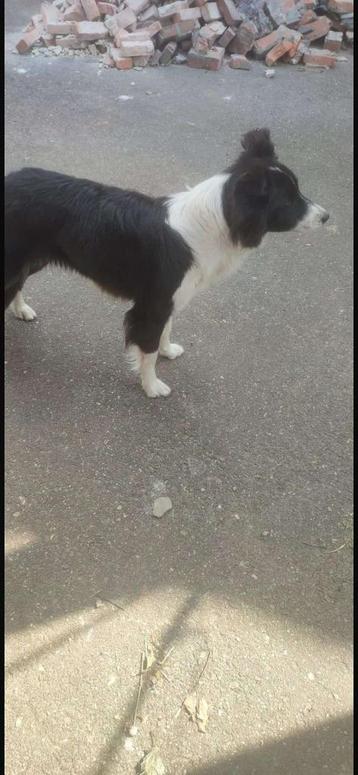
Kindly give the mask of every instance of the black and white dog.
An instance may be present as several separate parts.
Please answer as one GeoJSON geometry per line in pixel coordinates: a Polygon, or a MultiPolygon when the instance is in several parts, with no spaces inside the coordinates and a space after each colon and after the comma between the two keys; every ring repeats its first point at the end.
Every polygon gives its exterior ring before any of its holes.
{"type": "Polygon", "coordinates": [[[189,190],[163,198],[152,198],[143,194],[45,170],[28,168],[9,174],[6,179],[6,233],[5,305],[11,305],[16,316],[23,320],[33,320],[37,315],[23,300],[22,289],[27,276],[52,263],[74,270],[89,278],[114,296],[133,301],[133,305],[125,317],[126,347],[134,368],[139,371],[143,388],[148,397],[167,396],[171,389],[156,376],[157,354],[173,359],[183,354],[183,348],[169,340],[173,313],[183,309],[198,291],[238,269],[245,252],[258,246],[266,233],[292,230],[298,227],[314,228],[328,220],[328,213],[300,193],[296,176],[278,160],[267,129],[249,131],[242,140],[243,151],[237,161],[225,172],[208,179],[189,190]]]}

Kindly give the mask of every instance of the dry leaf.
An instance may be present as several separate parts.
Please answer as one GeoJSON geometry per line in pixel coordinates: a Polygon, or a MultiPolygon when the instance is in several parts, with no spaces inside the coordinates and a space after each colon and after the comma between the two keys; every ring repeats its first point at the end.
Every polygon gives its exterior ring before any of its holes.
{"type": "Polygon", "coordinates": [[[146,639],[145,642],[145,646],[143,664],[143,672],[145,672],[150,669],[150,668],[154,663],[156,659],[155,650],[152,643],[146,639]]]}
{"type": "Polygon", "coordinates": [[[185,699],[183,704],[185,709],[186,709],[190,716],[193,721],[195,721],[196,717],[197,697],[196,692],[192,694],[187,696],[187,698],[185,699]]]}
{"type": "Polygon", "coordinates": [[[206,732],[206,726],[208,719],[208,705],[204,698],[200,698],[197,703],[196,714],[197,725],[200,732],[206,732]]]}
{"type": "Polygon", "coordinates": [[[140,775],[165,775],[165,768],[163,763],[156,749],[154,749],[145,755],[141,763],[140,775]]]}

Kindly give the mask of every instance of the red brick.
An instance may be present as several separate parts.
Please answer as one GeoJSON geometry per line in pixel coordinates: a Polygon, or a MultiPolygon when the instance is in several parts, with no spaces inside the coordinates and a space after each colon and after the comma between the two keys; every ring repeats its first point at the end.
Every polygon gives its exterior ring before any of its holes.
{"type": "Polygon", "coordinates": [[[311,10],[308,10],[301,16],[300,21],[298,27],[299,29],[303,26],[309,25],[312,22],[317,20],[318,18],[315,12],[311,10]]]}
{"type": "MultiPolygon", "coordinates": [[[[321,16],[315,21],[310,24],[310,31],[304,34],[304,39],[310,42],[314,41],[326,36],[330,29],[331,25],[331,21],[325,16],[321,16]]],[[[301,33],[303,30],[301,27],[301,33]]]]}
{"type": "Polygon", "coordinates": [[[121,48],[124,41],[132,41],[136,42],[145,40],[146,41],[150,40],[150,36],[148,32],[144,29],[137,30],[134,32],[128,32],[127,30],[121,29],[116,33],[115,38],[115,43],[118,48],[121,48]]]}
{"type": "Polygon", "coordinates": [[[158,9],[156,5],[152,4],[151,6],[139,15],[138,20],[141,24],[143,24],[152,21],[157,20],[159,17],[158,9]]]}
{"type": "Polygon", "coordinates": [[[137,20],[136,16],[132,10],[127,7],[111,18],[111,27],[119,29],[126,29],[131,27],[135,25],[137,20]]]}
{"type": "Polygon", "coordinates": [[[283,57],[283,61],[289,64],[296,65],[301,61],[304,54],[308,51],[308,46],[302,41],[296,42],[298,43],[293,43],[293,47],[291,51],[287,52],[283,57]]]}
{"type": "Polygon", "coordinates": [[[126,6],[129,8],[137,15],[144,11],[150,4],[150,0],[126,0],[126,6]]]}
{"type": "Polygon", "coordinates": [[[76,34],[71,34],[64,37],[56,37],[56,45],[60,45],[62,48],[77,49],[82,49],[86,47],[86,43],[79,40],[76,34]]]}
{"type": "Polygon", "coordinates": [[[202,17],[205,22],[209,23],[213,21],[221,20],[221,13],[216,2],[209,2],[203,5],[201,10],[202,12],[202,17]]]}
{"type": "Polygon", "coordinates": [[[189,3],[188,0],[178,0],[175,2],[165,4],[158,8],[159,18],[161,19],[170,21],[174,16],[177,13],[181,10],[188,8],[189,3]]]}
{"type": "Polygon", "coordinates": [[[70,34],[75,31],[74,28],[75,23],[70,21],[60,21],[56,23],[47,23],[47,29],[48,33],[52,35],[65,35],[70,34]]]}
{"type": "Polygon", "coordinates": [[[118,49],[112,47],[110,50],[110,55],[114,63],[114,65],[117,69],[122,70],[131,69],[133,65],[131,58],[125,57],[121,55],[118,49]]]}
{"type": "Polygon", "coordinates": [[[354,4],[352,0],[328,0],[328,8],[339,13],[350,13],[354,12],[354,4]]]}
{"type": "Polygon", "coordinates": [[[235,37],[236,33],[236,32],[233,28],[229,27],[228,27],[223,34],[218,40],[217,42],[220,47],[226,48],[231,42],[235,37]]]}
{"type": "Polygon", "coordinates": [[[197,7],[201,7],[206,4],[206,1],[208,0],[194,0],[194,1],[193,5],[197,7]]]}
{"type": "Polygon", "coordinates": [[[217,0],[217,4],[220,11],[227,25],[229,26],[234,25],[232,26],[238,25],[241,20],[242,22],[242,16],[239,12],[234,3],[233,0],[217,0]]]}
{"type": "Polygon", "coordinates": [[[250,63],[245,56],[236,54],[232,54],[230,57],[229,66],[234,69],[240,69],[247,70],[251,69],[251,65],[250,63]]]}
{"type": "Polygon", "coordinates": [[[194,8],[182,9],[173,15],[173,22],[178,22],[190,20],[200,19],[202,15],[200,8],[194,8]]]}
{"type": "Polygon", "coordinates": [[[146,67],[149,63],[150,57],[148,56],[139,56],[137,57],[133,57],[132,60],[133,66],[138,67],[146,67]]]}
{"type": "Polygon", "coordinates": [[[79,1],[69,6],[64,13],[64,21],[81,21],[86,19],[86,17],[82,6],[79,1]]]}
{"type": "Polygon", "coordinates": [[[143,29],[148,31],[150,37],[152,38],[161,31],[162,27],[162,26],[159,20],[156,20],[146,25],[143,29]]]}
{"type": "Polygon", "coordinates": [[[158,38],[159,46],[172,40],[181,40],[191,35],[195,27],[196,22],[193,19],[188,21],[175,24],[169,25],[163,28],[158,34],[158,38]]]}
{"type": "Polygon", "coordinates": [[[23,33],[16,45],[17,51],[21,54],[27,53],[37,41],[39,41],[43,32],[43,26],[39,24],[39,26],[28,32],[23,33]]]}
{"type": "Polygon", "coordinates": [[[187,64],[191,67],[202,69],[215,70],[219,70],[222,64],[225,51],[225,49],[218,47],[214,47],[209,50],[207,54],[201,54],[192,49],[189,51],[188,55],[187,64]]]}
{"type": "Polygon", "coordinates": [[[79,40],[88,41],[95,41],[99,39],[104,38],[108,36],[108,30],[102,22],[97,22],[84,21],[80,22],[74,22],[74,30],[79,40]]]}
{"type": "Polygon", "coordinates": [[[330,51],[335,52],[340,50],[343,38],[343,32],[334,32],[330,31],[326,37],[324,43],[324,48],[330,51]]]}
{"type": "Polygon", "coordinates": [[[284,25],[280,25],[277,29],[265,36],[259,39],[255,40],[253,48],[255,52],[258,57],[263,57],[279,42],[284,39],[292,40],[295,33],[284,25]]]}
{"type": "Polygon", "coordinates": [[[101,15],[115,15],[117,11],[117,7],[114,5],[110,3],[104,2],[99,2],[97,3],[98,9],[101,15]]]}
{"type": "Polygon", "coordinates": [[[253,22],[248,21],[242,23],[237,31],[234,39],[230,44],[228,49],[230,53],[246,55],[253,47],[257,33],[257,28],[253,22]]]}
{"type": "Polygon", "coordinates": [[[154,46],[152,40],[133,41],[125,39],[121,42],[120,51],[122,56],[124,57],[151,56],[154,52],[154,46]]]}
{"type": "Polygon", "coordinates": [[[312,65],[329,67],[333,68],[336,64],[336,59],[334,54],[330,52],[319,49],[311,48],[304,54],[303,60],[304,64],[308,65],[312,65]]]}
{"type": "Polygon", "coordinates": [[[284,39],[275,45],[266,56],[265,60],[266,66],[270,67],[277,61],[283,57],[287,53],[292,52],[293,48],[296,48],[294,44],[290,41],[284,39]]]}
{"type": "Polygon", "coordinates": [[[81,0],[81,4],[82,6],[87,20],[92,22],[98,20],[100,17],[100,13],[97,4],[94,0],[81,0]]]}

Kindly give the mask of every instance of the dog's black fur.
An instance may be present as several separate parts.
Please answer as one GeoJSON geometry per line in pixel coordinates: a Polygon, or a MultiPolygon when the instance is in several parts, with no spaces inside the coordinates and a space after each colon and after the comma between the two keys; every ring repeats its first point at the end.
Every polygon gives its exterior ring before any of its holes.
{"type": "MultiPolygon", "coordinates": [[[[5,177],[5,305],[9,305],[29,275],[51,262],[73,270],[96,282],[100,287],[114,295],[135,302],[126,316],[126,342],[136,344],[144,354],[156,351],[162,330],[172,311],[173,295],[195,260],[192,250],[179,233],[167,223],[168,205],[164,198],[152,198],[142,194],[42,169],[26,168],[5,177]]],[[[266,232],[291,230],[305,214],[310,203],[300,194],[296,179],[292,172],[278,162],[268,130],[255,130],[246,134],[242,142],[244,150],[236,163],[228,170],[229,177],[222,190],[222,208],[233,244],[241,248],[258,246],[266,232]]]]}

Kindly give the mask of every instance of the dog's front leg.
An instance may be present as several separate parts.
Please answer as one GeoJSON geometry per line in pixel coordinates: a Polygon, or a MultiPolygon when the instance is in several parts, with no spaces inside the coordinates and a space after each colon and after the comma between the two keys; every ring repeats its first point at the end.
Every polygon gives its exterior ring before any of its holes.
{"type": "Polygon", "coordinates": [[[170,335],[172,327],[172,317],[170,317],[166,324],[164,328],[160,339],[159,350],[159,354],[170,359],[174,359],[178,357],[184,353],[184,349],[181,345],[170,342],[170,335]]]}

